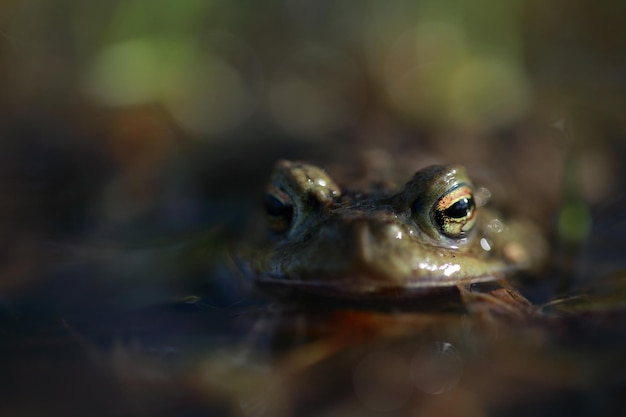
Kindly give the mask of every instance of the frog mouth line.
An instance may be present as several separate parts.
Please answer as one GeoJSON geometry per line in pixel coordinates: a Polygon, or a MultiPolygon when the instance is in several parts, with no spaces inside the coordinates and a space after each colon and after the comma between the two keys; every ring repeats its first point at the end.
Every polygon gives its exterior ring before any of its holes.
{"type": "Polygon", "coordinates": [[[278,274],[256,274],[255,281],[258,286],[271,292],[308,293],[320,295],[338,296],[344,298],[356,298],[390,296],[397,298],[414,298],[435,293],[445,292],[463,285],[470,285],[496,281],[500,278],[500,274],[487,274],[464,279],[445,277],[445,279],[417,277],[399,284],[390,283],[386,284],[379,279],[363,276],[351,276],[338,279],[333,282],[312,281],[306,279],[278,274]]]}

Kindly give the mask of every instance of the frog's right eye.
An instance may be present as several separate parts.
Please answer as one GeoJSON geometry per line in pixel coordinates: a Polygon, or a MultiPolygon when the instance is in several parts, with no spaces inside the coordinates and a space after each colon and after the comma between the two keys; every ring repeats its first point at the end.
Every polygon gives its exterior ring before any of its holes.
{"type": "Polygon", "coordinates": [[[265,202],[264,200],[266,215],[270,229],[278,233],[286,232],[289,228],[292,222],[294,214],[294,209],[292,200],[288,194],[275,187],[270,187],[265,197],[265,202]]]}
{"type": "Polygon", "coordinates": [[[467,184],[461,184],[446,192],[437,202],[433,208],[433,217],[440,231],[447,236],[454,239],[465,237],[474,226],[476,219],[476,209],[472,190],[467,184]]]}

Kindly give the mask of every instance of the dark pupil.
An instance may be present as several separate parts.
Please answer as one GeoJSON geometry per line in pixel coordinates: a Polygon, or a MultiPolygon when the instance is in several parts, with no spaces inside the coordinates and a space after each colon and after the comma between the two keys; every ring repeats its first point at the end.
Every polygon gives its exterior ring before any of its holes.
{"type": "Polygon", "coordinates": [[[451,218],[462,218],[467,216],[470,212],[474,206],[474,202],[472,198],[463,198],[456,202],[451,206],[442,212],[448,217],[451,218]]]}
{"type": "Polygon", "coordinates": [[[280,217],[290,220],[293,213],[293,209],[292,205],[283,203],[279,199],[269,193],[265,198],[265,207],[268,214],[273,217],[280,217]]]}

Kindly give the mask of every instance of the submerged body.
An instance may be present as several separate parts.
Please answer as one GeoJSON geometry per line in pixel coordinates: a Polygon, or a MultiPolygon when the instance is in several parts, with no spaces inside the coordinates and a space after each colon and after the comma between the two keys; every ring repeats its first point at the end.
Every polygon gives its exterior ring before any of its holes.
{"type": "Polygon", "coordinates": [[[279,161],[276,165],[268,187],[265,204],[269,232],[263,242],[246,256],[257,283],[265,288],[361,298],[371,296],[414,296],[435,290],[500,279],[508,271],[532,267],[540,261],[544,254],[545,243],[537,228],[528,221],[504,218],[487,204],[489,193],[483,189],[478,193],[462,166],[431,166],[418,171],[404,186],[392,184],[372,184],[365,190],[350,189],[349,184],[340,186],[319,167],[301,162],[279,161]]]}

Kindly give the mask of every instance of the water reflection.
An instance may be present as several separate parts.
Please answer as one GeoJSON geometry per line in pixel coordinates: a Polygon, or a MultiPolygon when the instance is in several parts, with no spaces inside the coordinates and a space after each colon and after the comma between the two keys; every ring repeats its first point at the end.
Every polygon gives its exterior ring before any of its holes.
{"type": "Polygon", "coordinates": [[[354,371],[353,383],[356,395],[361,402],[367,407],[377,411],[389,411],[396,410],[407,403],[412,393],[412,388],[407,370],[409,366],[408,361],[400,355],[389,352],[374,352],[369,354],[360,361],[354,371]]]}
{"type": "MultiPolygon", "coordinates": [[[[416,352],[409,359],[392,347],[382,351],[376,351],[369,353],[359,361],[355,368],[353,377],[354,391],[360,402],[368,408],[379,411],[391,411],[405,407],[410,400],[417,395],[416,390],[423,393],[433,395],[443,394],[453,389],[461,380],[463,365],[460,354],[452,344],[447,342],[411,343],[416,352]]],[[[404,353],[408,350],[404,347],[400,350],[404,353]]]]}
{"type": "MultiPolygon", "coordinates": [[[[548,316],[538,319],[486,316],[479,314],[448,314],[392,308],[388,310],[347,308],[318,304],[274,306],[244,313],[248,330],[238,343],[224,349],[217,355],[214,349],[199,356],[204,359],[192,362],[187,374],[187,381],[200,396],[215,396],[218,391],[222,399],[248,417],[327,416],[366,416],[387,413],[402,415],[438,415],[442,413],[484,415],[496,410],[510,410],[521,401],[526,401],[529,407],[543,407],[546,391],[558,396],[563,388],[575,392],[584,391],[587,382],[596,378],[594,368],[624,364],[613,356],[593,366],[580,361],[580,353],[573,350],[565,357],[557,346],[562,343],[571,343],[573,338],[604,334],[605,340],[617,340],[600,327],[580,326],[574,334],[569,328],[571,321],[548,316]],[[544,392],[542,396],[532,397],[532,392],[544,392]]],[[[563,410],[569,406],[565,403],[558,406],[563,410]]]]}
{"type": "Polygon", "coordinates": [[[455,391],[454,397],[468,396],[468,385],[461,382],[464,367],[462,355],[472,362],[486,355],[486,348],[496,329],[481,327],[480,322],[463,315],[458,316],[435,313],[415,313],[395,311],[374,311],[290,305],[290,307],[261,309],[248,315],[249,331],[241,342],[217,354],[208,351],[200,365],[190,368],[190,381],[198,383],[195,389],[208,395],[220,392],[247,417],[286,416],[307,415],[366,415],[383,412],[414,412],[431,407],[440,408],[439,402],[428,398],[455,391]]]}
{"type": "Polygon", "coordinates": [[[461,357],[458,351],[451,343],[445,342],[436,342],[424,350],[415,354],[412,359],[410,370],[412,379],[418,389],[428,394],[442,394],[454,388],[459,382],[461,378],[463,365],[461,357]]]}

